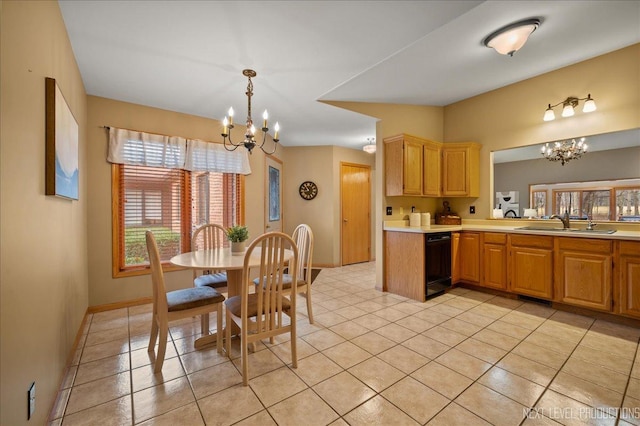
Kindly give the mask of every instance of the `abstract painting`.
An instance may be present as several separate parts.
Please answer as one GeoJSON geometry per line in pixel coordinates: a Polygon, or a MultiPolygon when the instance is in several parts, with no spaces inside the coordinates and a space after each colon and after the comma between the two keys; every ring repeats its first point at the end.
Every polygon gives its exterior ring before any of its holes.
{"type": "Polygon", "coordinates": [[[58,196],[78,201],[79,183],[79,151],[78,147],[79,131],[78,125],[62,93],[55,80],[51,78],[45,78],[45,98],[46,108],[45,129],[46,152],[45,165],[45,194],[58,196]]]}

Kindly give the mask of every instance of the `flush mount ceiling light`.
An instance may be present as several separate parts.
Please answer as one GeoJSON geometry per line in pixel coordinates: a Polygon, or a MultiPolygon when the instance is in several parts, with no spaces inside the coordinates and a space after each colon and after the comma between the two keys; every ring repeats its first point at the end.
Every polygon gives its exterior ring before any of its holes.
{"type": "Polygon", "coordinates": [[[544,114],[543,119],[545,121],[551,121],[555,119],[555,114],[553,108],[563,104],[562,114],[561,112],[562,117],[568,117],[573,116],[575,112],[573,108],[578,107],[579,101],[585,100],[582,112],[587,113],[592,112],[596,110],[596,105],[593,99],[589,93],[586,98],[582,98],[570,97],[554,105],[549,104],[547,109],[544,114]]]}
{"type": "Polygon", "coordinates": [[[366,153],[372,154],[376,152],[376,149],[375,138],[367,138],[368,145],[363,146],[363,151],[368,152],[366,153]]]}
{"type": "Polygon", "coordinates": [[[517,51],[524,46],[529,36],[537,29],[540,24],[540,19],[535,18],[519,21],[501,28],[491,34],[484,39],[483,44],[488,47],[493,48],[500,54],[512,56],[517,51]]]}
{"type": "Polygon", "coordinates": [[[587,152],[588,146],[585,142],[585,138],[583,136],[577,143],[575,139],[555,142],[551,145],[547,143],[541,147],[541,154],[550,161],[555,162],[560,161],[562,165],[574,159],[578,159],[587,152]]]}
{"type": "Polygon", "coordinates": [[[263,138],[261,143],[257,145],[255,135],[256,129],[253,124],[251,106],[251,99],[253,95],[253,84],[250,78],[256,77],[257,73],[253,70],[249,69],[245,69],[242,74],[248,78],[248,82],[246,94],[248,101],[248,108],[246,123],[246,131],[243,141],[236,143],[232,142],[231,137],[231,131],[234,127],[233,122],[233,118],[234,112],[232,106],[228,111],[228,116],[225,116],[223,122],[223,130],[222,134],[224,147],[229,151],[233,151],[240,146],[244,146],[251,154],[253,148],[257,146],[266,154],[269,155],[275,153],[278,141],[279,123],[276,122],[274,128],[275,132],[273,138],[274,145],[273,150],[267,151],[264,147],[266,140],[267,133],[269,129],[267,126],[268,114],[266,109],[263,114],[263,122],[262,126],[263,138]]]}

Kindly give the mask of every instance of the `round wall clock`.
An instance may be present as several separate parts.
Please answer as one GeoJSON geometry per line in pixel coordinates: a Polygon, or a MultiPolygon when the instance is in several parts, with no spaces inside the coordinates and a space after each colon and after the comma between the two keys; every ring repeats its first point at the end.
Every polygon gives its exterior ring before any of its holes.
{"type": "Polygon", "coordinates": [[[318,194],[318,190],[317,186],[314,182],[310,181],[305,181],[300,185],[299,189],[299,193],[302,198],[306,200],[311,200],[315,198],[318,194]]]}

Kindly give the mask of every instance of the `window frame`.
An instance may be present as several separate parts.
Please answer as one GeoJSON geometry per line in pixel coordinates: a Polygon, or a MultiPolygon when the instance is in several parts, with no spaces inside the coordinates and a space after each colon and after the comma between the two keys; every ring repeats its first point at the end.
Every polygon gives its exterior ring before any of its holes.
{"type": "MultiPolygon", "coordinates": [[[[150,265],[124,267],[124,227],[120,220],[124,215],[124,204],[120,198],[121,190],[121,168],[125,165],[119,164],[111,164],[112,208],[112,278],[118,278],[145,275],[150,274],[150,265]]],[[[192,201],[191,193],[192,181],[192,172],[182,169],[181,185],[182,195],[180,212],[181,218],[181,253],[191,251],[192,201]]],[[[245,175],[236,174],[236,182],[238,194],[238,204],[235,208],[240,224],[245,224],[245,214],[244,198],[245,190],[245,175]]],[[[174,265],[167,261],[161,263],[165,272],[185,269],[174,265]]]]}

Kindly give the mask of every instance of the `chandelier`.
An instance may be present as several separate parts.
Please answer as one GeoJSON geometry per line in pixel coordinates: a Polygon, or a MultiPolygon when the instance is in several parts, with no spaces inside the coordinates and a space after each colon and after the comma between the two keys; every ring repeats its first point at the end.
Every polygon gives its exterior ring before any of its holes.
{"type": "Polygon", "coordinates": [[[376,149],[375,138],[367,138],[367,145],[363,146],[363,151],[368,152],[366,153],[372,154],[376,152],[376,149]]]}
{"type": "Polygon", "coordinates": [[[574,159],[578,159],[587,152],[588,146],[585,142],[585,138],[583,137],[577,143],[575,139],[556,142],[551,145],[547,143],[541,147],[541,154],[550,161],[555,162],[560,161],[562,166],[563,165],[574,159]]]}
{"type": "Polygon", "coordinates": [[[547,109],[543,117],[543,121],[551,121],[555,119],[555,114],[553,108],[554,108],[562,104],[563,105],[562,114],[561,112],[562,117],[568,117],[573,116],[575,112],[573,108],[578,107],[579,101],[585,100],[582,112],[587,113],[592,112],[596,110],[596,105],[593,99],[590,94],[585,98],[569,97],[562,101],[554,105],[549,104],[547,109]]]}
{"type": "Polygon", "coordinates": [[[248,103],[246,125],[246,132],[244,136],[244,140],[240,142],[233,142],[231,138],[231,131],[234,128],[233,119],[234,112],[231,106],[228,111],[228,118],[226,115],[223,121],[223,131],[220,136],[223,136],[223,144],[226,149],[230,151],[234,151],[240,146],[244,146],[251,154],[254,147],[260,148],[265,154],[270,155],[275,153],[279,139],[278,136],[280,127],[277,121],[274,127],[275,132],[273,138],[274,145],[273,150],[267,151],[264,147],[269,129],[267,125],[268,115],[267,109],[263,112],[262,134],[262,142],[258,145],[255,137],[256,129],[252,121],[251,100],[253,93],[253,84],[251,79],[257,75],[255,71],[250,69],[246,69],[241,73],[248,78],[248,82],[246,94],[248,99],[248,103]]]}

